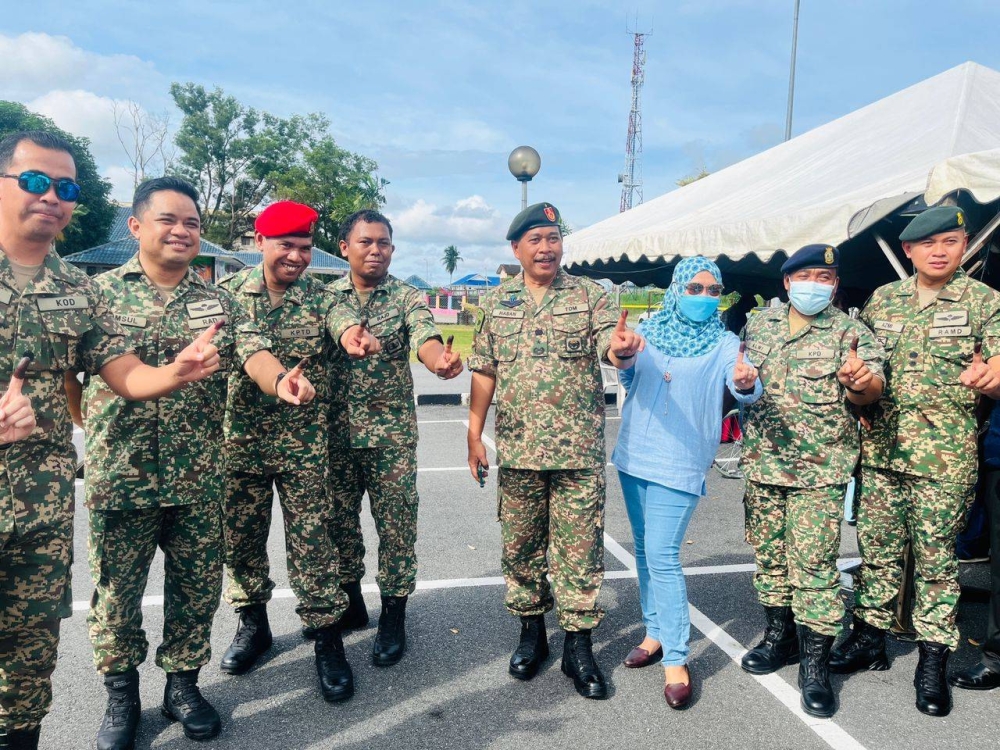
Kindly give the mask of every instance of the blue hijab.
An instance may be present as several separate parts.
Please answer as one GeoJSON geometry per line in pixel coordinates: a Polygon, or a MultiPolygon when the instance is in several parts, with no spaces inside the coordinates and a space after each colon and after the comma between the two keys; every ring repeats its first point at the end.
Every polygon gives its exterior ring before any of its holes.
{"type": "Polygon", "coordinates": [[[666,355],[674,357],[695,357],[703,355],[715,348],[726,330],[717,312],[704,322],[695,322],[683,315],[678,306],[678,298],[684,294],[687,286],[696,275],[703,271],[709,271],[718,283],[722,283],[721,271],[715,263],[702,256],[683,259],[675,268],[671,284],[665,292],[662,308],[640,324],[636,330],[650,343],[666,355]]]}

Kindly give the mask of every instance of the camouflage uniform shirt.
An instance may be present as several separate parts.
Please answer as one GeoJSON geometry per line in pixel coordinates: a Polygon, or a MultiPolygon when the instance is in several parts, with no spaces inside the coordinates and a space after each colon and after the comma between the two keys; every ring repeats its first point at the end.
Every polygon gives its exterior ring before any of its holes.
{"type": "Polygon", "coordinates": [[[743,456],[741,461],[747,480],[763,484],[805,488],[848,483],[857,462],[859,447],[857,419],[849,407],[837,373],[847,357],[853,337],[859,337],[858,354],[875,377],[883,378],[884,350],[867,328],[831,305],[826,308],[795,334],[789,333],[789,307],[788,303],[778,308],[769,308],[752,315],[743,333],[751,359],[757,364],[764,392],[760,399],[746,408],[743,456]]]}
{"type": "Polygon", "coordinates": [[[316,389],[316,398],[308,404],[297,407],[262,393],[256,383],[240,368],[231,369],[224,428],[227,470],[258,474],[277,474],[295,470],[310,458],[325,464],[327,451],[326,438],[328,393],[326,349],[331,345],[326,332],[326,321],[331,301],[322,284],[306,273],[287,288],[281,305],[272,310],[261,266],[243,270],[221,281],[218,285],[233,294],[272,343],[271,352],[288,368],[293,368],[302,358],[310,358],[305,373],[316,389]]]}
{"type": "Polygon", "coordinates": [[[50,251],[39,275],[19,294],[7,256],[0,253],[0,372],[10,374],[25,351],[34,354],[22,391],[31,401],[37,425],[30,437],[12,444],[0,454],[9,483],[2,484],[5,496],[0,499],[0,534],[13,533],[15,526],[22,535],[50,524],[61,514],[72,515],[74,504],[72,484],[75,471],[72,429],[64,383],[65,371],[85,371],[94,375],[107,363],[133,350],[92,280],[50,251]]]}
{"type": "Polygon", "coordinates": [[[558,470],[602,467],[606,461],[604,442],[604,396],[599,363],[607,354],[618,313],[601,287],[592,281],[569,275],[560,269],[538,306],[525,286],[522,272],[486,295],[481,304],[469,369],[496,378],[496,432],[499,467],[538,470],[558,470]]]}
{"type": "Polygon", "coordinates": [[[418,436],[410,359],[410,349],[417,351],[430,338],[442,339],[422,292],[388,274],[371,293],[366,304],[362,307],[349,275],[326,286],[334,300],[328,318],[328,329],[337,345],[331,359],[330,385],[331,429],[339,435],[349,430],[351,448],[372,448],[416,444],[418,436]],[[366,319],[371,333],[379,339],[382,347],[380,354],[356,360],[349,359],[339,346],[339,339],[347,329],[358,323],[366,319]]]}
{"type": "Polygon", "coordinates": [[[1000,293],[958,271],[931,303],[921,309],[914,278],[888,284],[876,290],[862,312],[861,318],[875,333],[886,349],[888,385],[880,400],[871,408],[873,429],[863,437],[862,465],[967,485],[976,481],[977,463],[975,406],[978,394],[960,384],[959,376],[971,363],[975,341],[983,341],[983,361],[1000,354],[1000,293]]]}
{"type": "Polygon", "coordinates": [[[240,368],[255,352],[269,348],[269,342],[232,294],[206,282],[190,269],[164,306],[159,303],[158,291],[142,270],[137,255],[119,268],[96,276],[94,280],[143,362],[154,367],[171,363],[177,354],[216,320],[223,319],[227,322],[212,341],[219,349],[221,369],[210,377],[155,400],[134,403],[116,396],[100,378],[92,378],[86,388],[87,507],[99,510],[129,510],[194,504],[222,498],[224,479],[222,452],[222,429],[228,376],[233,368],[240,368]]]}

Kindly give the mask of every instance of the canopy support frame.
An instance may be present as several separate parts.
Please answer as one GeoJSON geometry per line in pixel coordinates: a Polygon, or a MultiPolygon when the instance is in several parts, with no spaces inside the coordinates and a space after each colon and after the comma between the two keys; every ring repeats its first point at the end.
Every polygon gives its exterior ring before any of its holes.
{"type": "Polygon", "coordinates": [[[910,274],[906,271],[885,239],[878,232],[873,232],[874,238],[883,252],[886,258],[902,281],[909,278],[910,274]]]}
{"type": "Polygon", "coordinates": [[[970,259],[976,255],[985,244],[1000,225],[1000,212],[998,212],[980,231],[970,242],[968,247],[962,258],[961,265],[964,266],[970,259]]]}

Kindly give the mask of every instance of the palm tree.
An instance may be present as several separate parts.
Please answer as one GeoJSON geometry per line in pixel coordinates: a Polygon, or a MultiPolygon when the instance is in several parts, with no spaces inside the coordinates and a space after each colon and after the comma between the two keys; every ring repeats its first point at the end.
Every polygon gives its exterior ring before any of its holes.
{"type": "Polygon", "coordinates": [[[458,250],[454,245],[450,245],[443,250],[442,263],[445,269],[449,274],[449,284],[450,284],[454,273],[459,263],[463,260],[458,250]]]}

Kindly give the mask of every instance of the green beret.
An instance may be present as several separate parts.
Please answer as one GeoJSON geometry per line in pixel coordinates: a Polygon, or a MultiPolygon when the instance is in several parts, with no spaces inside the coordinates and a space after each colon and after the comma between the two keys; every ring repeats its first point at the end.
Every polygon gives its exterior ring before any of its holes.
{"type": "Polygon", "coordinates": [[[962,209],[950,206],[940,206],[927,209],[912,219],[908,225],[899,236],[900,241],[907,242],[916,242],[939,233],[957,230],[967,231],[966,217],[962,209]]]}
{"type": "Polygon", "coordinates": [[[836,247],[825,244],[810,244],[799,249],[783,264],[780,270],[783,275],[787,275],[801,269],[810,268],[828,268],[837,269],[839,265],[839,252],[836,247]]]}
{"type": "Polygon", "coordinates": [[[507,241],[517,241],[528,231],[533,228],[551,226],[559,226],[560,213],[552,204],[544,202],[529,206],[518,214],[511,223],[506,237],[507,241]]]}

